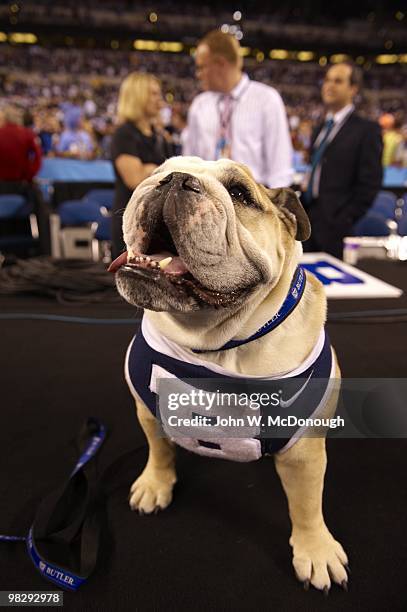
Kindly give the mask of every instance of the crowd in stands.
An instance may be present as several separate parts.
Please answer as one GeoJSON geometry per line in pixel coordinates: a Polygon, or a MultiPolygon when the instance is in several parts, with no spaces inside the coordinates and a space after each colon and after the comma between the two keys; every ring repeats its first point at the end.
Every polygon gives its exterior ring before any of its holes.
{"type": "MultiPolygon", "coordinates": [[[[168,126],[175,139],[179,139],[185,123],[188,106],[198,91],[194,71],[193,57],[180,53],[133,52],[60,48],[50,49],[34,45],[27,48],[9,45],[0,45],[0,96],[4,103],[11,104],[25,112],[23,122],[39,135],[44,155],[72,156],[83,159],[108,158],[110,138],[115,126],[116,105],[119,86],[124,77],[132,71],[146,71],[159,76],[168,105],[162,112],[163,124],[168,126]]],[[[298,154],[298,160],[305,162],[313,128],[323,115],[320,90],[325,68],[314,62],[303,62],[267,60],[259,62],[254,58],[245,58],[245,69],[251,78],[273,86],[280,92],[286,106],[294,147],[298,154]]],[[[383,114],[388,117],[381,122],[388,144],[385,164],[406,165],[407,100],[405,94],[405,84],[407,80],[407,64],[383,66],[373,65],[364,70],[364,90],[357,106],[361,114],[378,121],[383,114]]]]}
{"type": "MultiPolygon", "coordinates": [[[[403,43],[405,34],[402,21],[395,20],[395,12],[390,5],[381,7],[378,2],[372,11],[372,6],[361,7],[359,3],[339,3],[335,6],[328,3],[320,3],[317,11],[312,3],[302,5],[293,1],[282,4],[265,6],[263,2],[250,1],[245,8],[242,16],[246,37],[259,40],[263,37],[283,37],[288,41],[307,40],[308,44],[336,42],[340,39],[344,45],[361,45],[366,49],[382,44],[389,38],[394,44],[403,43]]],[[[36,2],[26,1],[18,6],[14,13],[10,11],[10,4],[0,5],[0,20],[11,16],[14,22],[50,24],[71,24],[95,27],[119,27],[123,29],[132,29],[147,34],[158,30],[184,34],[190,30],[197,36],[210,29],[218,27],[220,22],[232,22],[237,3],[225,1],[214,9],[210,2],[182,4],[169,0],[161,0],[155,3],[130,0],[107,1],[102,3],[97,0],[76,1],[42,0],[36,2]],[[155,11],[156,19],[152,21],[148,18],[151,11],[155,11]]]]}

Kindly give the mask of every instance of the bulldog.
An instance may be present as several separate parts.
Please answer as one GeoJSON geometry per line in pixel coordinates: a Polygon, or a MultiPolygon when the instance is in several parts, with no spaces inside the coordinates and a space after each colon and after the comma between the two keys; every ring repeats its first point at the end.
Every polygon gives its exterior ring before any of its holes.
{"type": "MultiPolygon", "coordinates": [[[[141,331],[129,347],[126,362],[126,378],[135,399],[138,418],[149,443],[149,457],[144,470],[132,485],[129,497],[131,509],[150,514],[170,505],[176,477],[174,440],[157,434],[155,411],[156,388],[151,381],[151,371],[183,376],[202,370],[208,375],[265,380],[303,375],[311,377],[316,370],[328,378],[340,379],[340,373],[335,354],[325,334],[326,300],[323,288],[317,279],[299,266],[303,242],[311,233],[307,216],[294,192],[289,189],[268,189],[256,183],[247,167],[229,160],[207,162],[195,157],[176,157],[168,160],[136,188],[126,208],[123,219],[123,231],[127,250],[111,264],[110,271],[115,272],[118,291],[129,303],[144,309],[141,331]]],[[[287,497],[292,528],[289,542],[293,550],[293,565],[297,577],[307,590],[310,584],[328,594],[332,581],[347,589],[347,555],[325,525],[322,510],[322,494],[326,463],[325,437],[303,433],[274,446],[255,439],[218,442],[188,439],[175,440],[191,450],[216,457],[250,460],[273,453],[276,469],[287,497]]],[[[329,417],[335,413],[338,391],[326,389],[318,407],[318,414],[329,417]]]]}

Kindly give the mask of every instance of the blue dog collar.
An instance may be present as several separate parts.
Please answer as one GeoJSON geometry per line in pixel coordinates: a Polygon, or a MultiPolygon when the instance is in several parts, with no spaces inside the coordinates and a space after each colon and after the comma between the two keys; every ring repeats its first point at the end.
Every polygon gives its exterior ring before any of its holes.
{"type": "Polygon", "coordinates": [[[263,336],[277,328],[294,310],[300,301],[305,289],[306,281],[306,277],[304,269],[300,266],[298,266],[295,273],[287,295],[279,311],[258,330],[253,335],[246,339],[238,340],[231,340],[218,349],[192,349],[194,353],[202,353],[219,351],[232,349],[250,342],[263,336]]]}

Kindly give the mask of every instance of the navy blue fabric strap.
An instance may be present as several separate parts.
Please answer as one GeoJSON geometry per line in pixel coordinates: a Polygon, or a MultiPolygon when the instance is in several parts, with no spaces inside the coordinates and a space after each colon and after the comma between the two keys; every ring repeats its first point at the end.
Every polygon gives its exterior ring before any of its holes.
{"type": "Polygon", "coordinates": [[[223,350],[228,350],[245,344],[261,337],[275,329],[291,314],[300,301],[304,291],[306,282],[306,277],[304,269],[299,265],[296,270],[286,298],[279,311],[258,330],[253,335],[246,339],[238,340],[231,340],[221,347],[217,349],[209,349],[203,350],[197,349],[193,349],[193,353],[200,353],[213,352],[223,350]]]}
{"type": "Polygon", "coordinates": [[[88,418],[81,430],[78,439],[80,455],[66,483],[51,493],[41,502],[27,537],[0,535],[0,542],[26,541],[28,553],[32,561],[43,577],[63,588],[75,591],[85,582],[94,568],[96,562],[101,518],[98,502],[99,489],[97,471],[92,461],[106,438],[106,427],[95,418],[88,418]],[[53,555],[49,551],[57,552],[63,563],[48,559],[53,555]],[[44,555],[41,548],[48,552],[44,555]]]}

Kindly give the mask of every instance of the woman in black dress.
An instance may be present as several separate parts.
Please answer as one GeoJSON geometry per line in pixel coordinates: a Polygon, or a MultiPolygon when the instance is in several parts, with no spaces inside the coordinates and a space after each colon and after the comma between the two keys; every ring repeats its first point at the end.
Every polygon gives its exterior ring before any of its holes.
{"type": "Polygon", "coordinates": [[[111,154],[116,178],[112,222],[112,257],[116,258],[125,248],[122,231],[122,218],[124,210],[135,188],[154,171],[157,166],[173,155],[173,146],[165,137],[162,130],[158,130],[156,126],[160,124],[160,113],[163,103],[160,84],[156,78],[149,74],[135,72],[126,77],[120,88],[117,112],[119,124],[113,136],[111,146],[111,154]]]}

